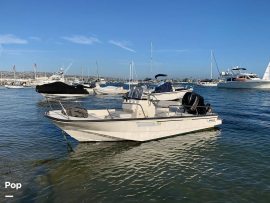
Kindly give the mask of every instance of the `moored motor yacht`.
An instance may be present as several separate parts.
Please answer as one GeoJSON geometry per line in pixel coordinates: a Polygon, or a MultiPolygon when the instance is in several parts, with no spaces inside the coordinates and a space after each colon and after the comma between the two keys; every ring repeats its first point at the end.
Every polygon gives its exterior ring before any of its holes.
{"type": "Polygon", "coordinates": [[[81,142],[92,141],[122,141],[126,140],[137,141],[146,141],[163,138],[171,136],[214,127],[223,123],[216,113],[212,113],[210,105],[204,105],[204,99],[200,96],[191,92],[187,93],[183,99],[183,105],[179,106],[171,106],[167,108],[160,108],[155,105],[155,101],[148,99],[143,99],[143,91],[141,87],[136,87],[130,91],[126,98],[123,101],[121,109],[87,110],[83,108],[75,107],[68,108],[61,104],[62,110],[52,110],[45,113],[45,116],[53,121],[53,123],[72,137],[81,142]]]}
{"type": "Polygon", "coordinates": [[[89,95],[88,91],[81,85],[73,86],[67,84],[62,82],[52,82],[54,83],[50,83],[36,86],[36,92],[37,92],[41,94],[46,98],[53,98],[51,99],[60,98],[74,98],[85,97],[89,95]]]}
{"type": "Polygon", "coordinates": [[[246,72],[246,70],[247,69],[238,67],[232,68],[232,69],[225,72],[221,72],[221,77],[223,81],[218,83],[218,87],[221,88],[247,88],[266,89],[270,89],[270,77],[269,73],[270,67],[270,62],[267,67],[264,75],[262,79],[257,76],[257,74],[251,73],[246,72]]]}

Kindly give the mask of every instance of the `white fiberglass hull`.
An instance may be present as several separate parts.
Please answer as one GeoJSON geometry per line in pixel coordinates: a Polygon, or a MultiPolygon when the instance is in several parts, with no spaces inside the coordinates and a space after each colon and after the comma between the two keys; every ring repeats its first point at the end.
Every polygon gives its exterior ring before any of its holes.
{"type": "Polygon", "coordinates": [[[94,93],[94,88],[83,88],[86,89],[89,94],[89,95],[93,95],[94,93]]]}
{"type": "Polygon", "coordinates": [[[199,83],[196,85],[200,86],[205,87],[215,87],[219,84],[215,83],[199,83]]]}
{"type": "Polygon", "coordinates": [[[251,88],[258,89],[270,89],[270,80],[251,80],[247,81],[234,81],[220,82],[217,87],[222,88],[226,88],[243,89],[247,89],[251,88]]]}
{"type": "Polygon", "coordinates": [[[151,99],[161,101],[172,101],[182,99],[185,94],[186,93],[192,91],[190,90],[182,90],[180,91],[169,92],[155,93],[151,93],[150,96],[151,99]]]}
{"type": "Polygon", "coordinates": [[[11,89],[19,89],[26,88],[24,86],[12,85],[5,85],[6,88],[11,89]]]}
{"type": "Polygon", "coordinates": [[[180,134],[187,133],[204,129],[211,128],[221,124],[223,122],[216,115],[202,116],[178,117],[159,118],[133,119],[105,120],[91,121],[87,120],[81,121],[64,120],[54,119],[53,116],[54,112],[48,112],[47,117],[51,118],[56,125],[72,137],[81,142],[98,141],[121,141],[125,140],[138,141],[146,141],[158,139],[180,134]]]}
{"type": "Polygon", "coordinates": [[[95,94],[100,95],[112,95],[123,94],[127,93],[128,90],[123,89],[122,87],[108,88],[96,87],[98,88],[94,88],[94,90],[95,94]]]}
{"type": "Polygon", "coordinates": [[[79,98],[86,97],[90,94],[53,94],[41,93],[41,95],[47,98],[53,98],[51,99],[56,98],[79,98]]]}

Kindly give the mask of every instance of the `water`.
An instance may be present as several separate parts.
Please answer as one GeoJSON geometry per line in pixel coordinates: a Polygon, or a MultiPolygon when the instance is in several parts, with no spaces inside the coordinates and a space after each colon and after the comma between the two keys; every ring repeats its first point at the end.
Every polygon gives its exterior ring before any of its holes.
{"type": "MultiPolygon", "coordinates": [[[[0,89],[0,202],[12,201],[23,202],[181,202],[270,202],[270,91],[242,90],[231,90],[211,88],[195,88],[195,91],[204,96],[206,101],[210,103],[223,120],[223,124],[220,129],[193,133],[145,143],[128,142],[112,143],[79,143],[69,137],[67,137],[75,152],[70,152],[62,133],[47,119],[43,115],[48,108],[42,97],[32,89],[16,90],[0,89]],[[4,181],[22,183],[22,188],[16,191],[4,188],[4,181]],[[14,195],[14,198],[5,198],[4,195],[14,195]]],[[[121,97],[97,97],[91,96],[83,101],[91,108],[120,107],[121,97]]]]}

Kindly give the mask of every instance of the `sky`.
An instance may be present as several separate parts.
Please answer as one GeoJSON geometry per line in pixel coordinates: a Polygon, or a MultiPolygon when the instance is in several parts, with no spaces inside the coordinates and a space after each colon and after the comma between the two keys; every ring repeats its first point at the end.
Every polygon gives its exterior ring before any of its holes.
{"type": "MultiPolygon", "coordinates": [[[[270,1],[266,0],[257,1],[253,0],[122,0],[50,0],[44,1],[30,0],[0,0],[0,71],[12,70],[14,64],[17,71],[33,71],[33,64],[37,63],[37,71],[44,72],[55,72],[61,67],[67,67],[72,64],[66,74],[73,74],[96,75],[97,63],[100,75],[105,76],[129,78],[129,64],[134,61],[137,78],[150,77],[158,73],[164,73],[173,78],[209,78],[211,60],[210,53],[213,49],[219,70],[226,70],[238,65],[262,76],[270,59],[270,1]]],[[[214,77],[218,77],[218,72],[215,65],[213,71],[214,77]]]]}

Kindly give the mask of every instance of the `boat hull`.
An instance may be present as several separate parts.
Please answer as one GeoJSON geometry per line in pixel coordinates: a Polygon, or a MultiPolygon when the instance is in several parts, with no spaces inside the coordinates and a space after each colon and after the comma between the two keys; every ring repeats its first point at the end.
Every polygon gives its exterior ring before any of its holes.
{"type": "Polygon", "coordinates": [[[26,88],[24,86],[10,85],[5,85],[6,88],[11,89],[19,89],[26,88]]]}
{"type": "Polygon", "coordinates": [[[159,139],[180,134],[182,134],[214,127],[221,124],[223,122],[216,115],[208,116],[175,117],[166,118],[122,119],[118,120],[86,121],[73,121],[69,120],[69,121],[64,120],[54,119],[47,114],[47,117],[51,118],[56,125],[72,137],[81,142],[100,141],[125,141],[123,140],[139,141],[139,142],[152,140],[159,139]]]}
{"type": "Polygon", "coordinates": [[[185,94],[186,93],[191,91],[189,90],[182,90],[180,91],[169,92],[155,93],[151,93],[150,96],[151,99],[161,101],[172,101],[182,99],[185,94]]]}
{"type": "Polygon", "coordinates": [[[234,81],[222,82],[218,83],[217,87],[220,88],[224,88],[241,89],[248,89],[252,88],[257,89],[270,89],[270,80],[252,80],[250,81],[234,81]]]}
{"type": "Polygon", "coordinates": [[[58,98],[56,99],[63,98],[81,98],[89,96],[89,94],[52,94],[42,93],[40,94],[46,98],[51,99],[53,99],[58,98]]]}
{"type": "Polygon", "coordinates": [[[94,88],[94,90],[95,94],[100,95],[111,95],[124,94],[128,92],[128,90],[126,90],[120,87],[111,88],[107,88],[97,87],[99,88],[94,88]]]}
{"type": "Polygon", "coordinates": [[[218,84],[216,83],[199,83],[196,85],[203,87],[217,87],[218,84]]]}

